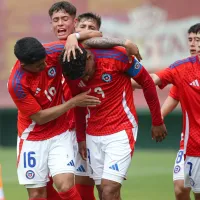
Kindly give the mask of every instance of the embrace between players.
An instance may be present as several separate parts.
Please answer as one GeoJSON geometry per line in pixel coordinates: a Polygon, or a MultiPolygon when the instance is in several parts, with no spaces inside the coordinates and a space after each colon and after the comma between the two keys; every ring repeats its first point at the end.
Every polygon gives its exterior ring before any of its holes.
{"type": "MultiPolygon", "coordinates": [[[[126,176],[131,160],[137,136],[138,122],[133,99],[133,78],[142,88],[152,116],[152,138],[160,142],[165,138],[167,132],[162,119],[159,102],[154,82],[140,62],[141,58],[137,46],[130,41],[113,38],[104,38],[99,30],[101,25],[101,18],[91,13],[82,14],[75,21],[76,9],[70,2],[63,1],[56,3],[50,8],[49,12],[54,32],[59,41],[42,45],[37,39],[29,37],[19,39],[15,45],[14,52],[18,60],[12,70],[8,83],[8,89],[12,98],[18,109],[18,121],[17,168],[19,183],[24,185],[27,189],[30,200],[62,199],[81,200],[94,200],[94,183],[97,187],[100,199],[119,200],[121,185],[126,176]],[[57,191],[53,188],[52,183],[54,183],[57,191]],[[77,39],[81,41],[79,45],[77,39]]],[[[171,82],[176,85],[169,77],[177,67],[171,68],[152,76],[156,84],[165,85],[171,82]]],[[[192,57],[188,62],[192,59],[192,64],[198,62],[192,57]]],[[[186,62],[178,62],[180,66],[186,62]]]]}

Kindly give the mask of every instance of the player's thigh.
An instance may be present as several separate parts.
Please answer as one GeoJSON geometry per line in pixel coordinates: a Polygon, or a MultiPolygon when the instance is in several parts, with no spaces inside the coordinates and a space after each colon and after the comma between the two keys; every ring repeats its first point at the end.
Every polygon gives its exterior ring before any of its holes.
{"type": "Polygon", "coordinates": [[[87,170],[89,177],[93,179],[95,181],[95,185],[100,185],[101,183],[101,179],[103,172],[104,164],[104,160],[105,156],[103,151],[102,150],[102,144],[100,140],[101,138],[101,136],[96,136],[88,135],[87,133],[86,137],[87,153],[87,170]]]}
{"type": "Polygon", "coordinates": [[[51,142],[49,150],[48,164],[50,171],[51,176],[53,177],[57,175],[67,173],[74,174],[75,170],[75,162],[73,146],[72,139],[73,136],[71,132],[70,131],[66,131],[66,132],[52,138],[51,137],[51,142]]]}
{"type": "Polygon", "coordinates": [[[184,152],[183,150],[179,150],[176,157],[174,165],[173,174],[173,181],[180,180],[184,180],[184,152]]]}
{"type": "Polygon", "coordinates": [[[18,148],[17,153],[18,153],[17,158],[17,171],[19,182],[19,183],[24,185],[28,188],[37,188],[46,186],[46,182],[48,182],[48,175],[49,171],[47,163],[48,155],[48,148],[49,142],[48,140],[42,141],[33,141],[23,140],[19,138],[18,137],[17,150],[18,148]]]}
{"type": "Polygon", "coordinates": [[[137,127],[136,129],[132,129],[124,130],[114,134],[107,136],[104,137],[104,149],[103,149],[105,152],[104,169],[103,173],[102,178],[105,179],[116,182],[121,184],[126,177],[127,172],[130,165],[135,143],[134,135],[137,134],[134,132],[137,132],[137,127]]]}
{"type": "Polygon", "coordinates": [[[200,193],[200,157],[194,157],[186,156],[184,167],[184,177],[185,187],[190,187],[193,192],[197,194],[200,193]]]}

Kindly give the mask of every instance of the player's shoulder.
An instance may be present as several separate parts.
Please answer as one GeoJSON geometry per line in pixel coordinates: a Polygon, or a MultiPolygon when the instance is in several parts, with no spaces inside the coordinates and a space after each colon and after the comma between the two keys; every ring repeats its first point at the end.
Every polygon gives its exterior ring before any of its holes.
{"type": "Polygon", "coordinates": [[[8,86],[8,91],[13,95],[14,95],[19,99],[24,98],[26,95],[23,88],[25,87],[26,83],[26,77],[25,73],[26,74],[24,70],[22,70],[21,66],[20,68],[20,63],[21,62],[17,61],[12,70],[8,81],[7,88],[8,86]]]}
{"type": "Polygon", "coordinates": [[[196,62],[197,62],[197,56],[193,56],[191,57],[185,58],[177,61],[170,65],[171,70],[172,69],[182,66],[193,64],[196,62]]]}
{"type": "Polygon", "coordinates": [[[107,59],[105,58],[109,59],[112,59],[120,61],[126,63],[128,63],[128,56],[127,56],[125,48],[121,47],[117,47],[119,46],[113,48],[107,49],[92,49],[93,53],[94,51],[95,56],[98,60],[100,58],[107,59]]]}
{"type": "Polygon", "coordinates": [[[49,54],[57,52],[61,52],[59,51],[63,50],[65,43],[65,41],[52,41],[54,42],[44,43],[43,44],[44,48],[46,49],[46,53],[49,54]]]}

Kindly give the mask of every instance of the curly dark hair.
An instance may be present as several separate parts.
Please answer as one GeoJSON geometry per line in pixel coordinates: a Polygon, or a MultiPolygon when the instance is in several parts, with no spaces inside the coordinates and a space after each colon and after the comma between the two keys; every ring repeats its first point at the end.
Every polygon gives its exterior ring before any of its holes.
{"type": "Polygon", "coordinates": [[[14,53],[16,57],[17,57],[19,61],[24,63],[25,64],[33,64],[38,61],[46,58],[46,53],[45,49],[41,43],[35,38],[31,37],[25,37],[17,41],[14,47],[14,53]]]}
{"type": "Polygon", "coordinates": [[[75,80],[82,77],[84,75],[85,71],[86,62],[87,58],[87,51],[83,48],[81,48],[83,52],[84,53],[80,53],[80,52],[77,48],[76,51],[76,59],[74,59],[72,53],[70,57],[70,62],[66,61],[68,60],[63,61],[63,58],[65,50],[61,53],[60,60],[61,65],[63,70],[63,73],[64,77],[68,77],[71,80],[75,80]]]}

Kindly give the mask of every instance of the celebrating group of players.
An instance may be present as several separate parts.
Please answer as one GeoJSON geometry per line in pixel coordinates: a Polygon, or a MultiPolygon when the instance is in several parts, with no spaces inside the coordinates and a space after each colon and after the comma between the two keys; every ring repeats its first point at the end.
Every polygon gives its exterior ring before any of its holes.
{"type": "MultiPolygon", "coordinates": [[[[150,76],[140,62],[141,58],[138,47],[129,40],[113,38],[104,38],[99,30],[101,25],[101,18],[93,13],[85,13],[76,17],[76,8],[70,3],[66,1],[54,3],[49,10],[49,14],[54,32],[59,41],[42,45],[36,38],[26,37],[17,41],[14,48],[14,52],[18,60],[13,68],[8,81],[8,90],[18,110],[17,170],[19,182],[27,188],[29,200],[94,200],[94,185],[96,185],[100,199],[107,200],[121,200],[120,193],[121,185],[126,176],[134,150],[138,128],[138,122],[133,97],[133,87],[141,87],[150,110],[152,119],[152,138],[160,142],[166,137],[167,132],[162,118],[174,108],[175,101],[180,101],[183,111],[184,125],[183,130],[185,151],[179,151],[174,170],[175,175],[181,173],[185,175],[185,187],[191,187],[195,195],[196,200],[200,199],[200,188],[198,178],[200,176],[198,146],[198,105],[199,81],[198,77],[199,57],[195,56],[177,62],[168,68],[150,76]],[[161,110],[156,91],[155,83],[161,88],[170,83],[176,86],[169,95],[174,99],[161,110]],[[183,169],[183,155],[186,155],[184,174],[183,169]]],[[[174,176],[176,196],[177,199],[189,199],[189,190],[183,187],[183,176],[174,176]]],[[[198,53],[198,39],[200,39],[200,28],[199,23],[188,32],[191,37],[191,47],[192,53],[198,53]]]]}

